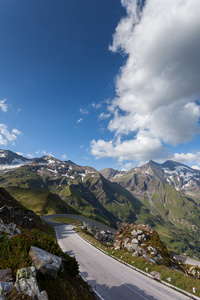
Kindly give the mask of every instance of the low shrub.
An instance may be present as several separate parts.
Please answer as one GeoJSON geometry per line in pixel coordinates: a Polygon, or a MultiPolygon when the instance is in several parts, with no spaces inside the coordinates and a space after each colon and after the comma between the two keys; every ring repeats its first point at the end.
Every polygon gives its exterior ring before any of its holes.
{"type": "Polygon", "coordinates": [[[30,231],[28,230],[22,230],[21,234],[13,236],[11,239],[5,236],[0,238],[0,269],[11,268],[14,276],[18,268],[19,269],[25,267],[31,266],[31,261],[28,255],[31,245],[42,249],[55,255],[64,257],[68,265],[67,269],[70,276],[74,276],[79,273],[78,268],[78,264],[75,258],[71,257],[67,254],[63,253],[58,244],[54,238],[36,229],[30,231]]]}

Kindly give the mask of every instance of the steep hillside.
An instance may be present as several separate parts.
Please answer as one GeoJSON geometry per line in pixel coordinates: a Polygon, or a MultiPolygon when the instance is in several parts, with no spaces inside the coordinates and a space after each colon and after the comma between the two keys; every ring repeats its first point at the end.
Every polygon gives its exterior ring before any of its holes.
{"type": "Polygon", "coordinates": [[[88,284],[79,276],[78,264],[75,258],[63,252],[53,237],[47,233],[54,231],[46,222],[33,212],[26,208],[15,199],[4,189],[0,187],[0,278],[1,284],[0,299],[16,300],[27,299],[47,299],[51,300],[64,299],[72,299],[76,300],[80,299],[95,300],[96,298],[88,284]],[[30,250],[35,251],[36,264],[30,255],[30,250]],[[41,253],[42,250],[42,256],[38,257],[36,253],[41,253]]]}
{"type": "Polygon", "coordinates": [[[36,214],[31,210],[28,209],[21,204],[7,192],[4,188],[0,188],[0,219],[2,219],[6,224],[13,222],[23,228],[32,229],[34,228],[37,229],[47,232],[51,231],[50,226],[45,222],[36,214]]]}
{"type": "Polygon", "coordinates": [[[14,197],[23,205],[27,208],[34,211],[36,213],[41,216],[43,215],[52,214],[66,213],[67,214],[78,214],[78,212],[66,203],[57,195],[45,190],[32,190],[23,188],[15,187],[8,187],[7,190],[14,197]]]}
{"type": "MultiPolygon", "coordinates": [[[[167,243],[170,248],[178,252],[183,252],[187,251],[191,253],[196,249],[199,249],[198,242],[200,235],[200,222],[199,218],[200,212],[200,208],[198,199],[191,199],[191,197],[187,196],[177,188],[176,182],[182,182],[183,186],[192,180],[188,173],[188,169],[191,173],[191,168],[174,162],[169,161],[161,165],[151,161],[147,164],[130,170],[123,174],[119,173],[115,173],[115,177],[109,179],[115,181],[128,190],[136,197],[137,197],[158,221],[154,225],[151,221],[150,225],[155,227],[164,241],[167,243]],[[187,183],[183,180],[188,180],[187,183]]],[[[198,171],[193,170],[193,178],[198,179],[198,171]]],[[[107,170],[102,170],[101,173],[105,175],[107,170]]]]}
{"type": "Polygon", "coordinates": [[[32,209],[40,214],[46,214],[56,212],[66,212],[66,207],[58,200],[58,196],[74,209],[88,217],[91,217],[99,221],[107,223],[109,225],[116,226],[116,222],[120,220],[128,221],[132,222],[136,220],[140,210],[144,206],[131,193],[116,183],[112,183],[106,179],[98,172],[94,169],[90,167],[85,167],[79,166],[70,161],[63,162],[53,157],[43,156],[45,157],[32,159],[25,164],[10,170],[7,163],[2,164],[0,159],[1,166],[0,185],[8,189],[11,194],[17,198],[24,205],[32,209]],[[57,201],[49,201],[49,196],[48,191],[54,194],[51,199],[57,195],[57,201]],[[7,169],[3,169],[5,165],[7,169]]]}

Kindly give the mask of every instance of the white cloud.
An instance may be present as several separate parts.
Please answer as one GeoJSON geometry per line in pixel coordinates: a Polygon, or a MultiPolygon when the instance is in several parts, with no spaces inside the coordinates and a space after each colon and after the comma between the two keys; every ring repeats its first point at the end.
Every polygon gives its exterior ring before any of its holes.
{"type": "Polygon", "coordinates": [[[127,163],[120,169],[123,171],[127,171],[134,167],[134,164],[132,163],[127,163]]]}
{"type": "Polygon", "coordinates": [[[200,91],[199,79],[200,75],[200,1],[192,0],[167,0],[163,1],[157,0],[147,0],[143,12],[139,11],[136,0],[120,0],[127,11],[127,16],[120,21],[116,29],[110,49],[115,52],[120,51],[127,55],[127,61],[121,69],[116,80],[116,96],[108,107],[112,117],[107,128],[114,133],[114,139],[108,142],[101,140],[91,142],[91,153],[97,157],[116,157],[119,161],[128,160],[146,160],[165,157],[169,156],[164,144],[175,146],[181,143],[185,143],[193,139],[200,131],[199,125],[200,111],[199,101],[200,91]],[[124,137],[120,141],[119,137],[124,137]]]}
{"type": "Polygon", "coordinates": [[[100,120],[108,119],[111,115],[112,114],[108,113],[107,114],[103,112],[98,116],[99,121],[100,120]]]}
{"type": "Polygon", "coordinates": [[[91,104],[93,108],[98,109],[102,107],[102,103],[94,103],[94,102],[91,104]]]}
{"type": "Polygon", "coordinates": [[[4,124],[0,124],[0,144],[3,145],[7,145],[8,143],[12,143],[10,144],[15,145],[15,141],[17,140],[18,136],[22,134],[19,130],[15,129],[12,129],[11,133],[8,129],[8,126],[4,124]]]}
{"type": "Polygon", "coordinates": [[[23,153],[21,152],[16,152],[18,155],[23,156],[23,153]]]}
{"type": "Polygon", "coordinates": [[[26,154],[27,157],[31,159],[34,157],[33,155],[28,153],[29,154],[26,154]]]}
{"type": "Polygon", "coordinates": [[[64,153],[61,158],[64,160],[68,159],[67,158],[67,157],[64,153]]]}
{"type": "Polygon", "coordinates": [[[200,166],[192,166],[193,169],[200,170],[200,166]]]}
{"type": "Polygon", "coordinates": [[[163,147],[161,142],[158,138],[152,137],[146,132],[139,131],[135,140],[130,140],[122,141],[118,138],[116,142],[110,141],[98,140],[97,143],[94,139],[91,143],[91,153],[97,158],[106,157],[110,157],[117,158],[119,162],[126,160],[134,160],[138,161],[149,160],[149,156],[152,159],[158,159],[167,156],[167,150],[163,147]]]}
{"type": "Polygon", "coordinates": [[[13,130],[12,128],[12,133],[17,134],[15,135],[20,135],[21,133],[19,130],[14,128],[13,130]]]}
{"type": "Polygon", "coordinates": [[[3,112],[7,112],[8,106],[5,102],[8,100],[6,99],[2,100],[0,102],[0,108],[1,108],[3,112]]]}
{"type": "Polygon", "coordinates": [[[79,110],[81,114],[85,115],[89,114],[89,111],[86,109],[80,108],[79,110]]]}
{"type": "Polygon", "coordinates": [[[54,157],[54,155],[50,152],[45,151],[47,150],[39,150],[36,152],[34,153],[38,155],[50,156],[54,157]]]}
{"type": "Polygon", "coordinates": [[[190,164],[195,163],[200,166],[200,152],[195,152],[197,153],[176,153],[172,155],[172,159],[178,162],[185,164],[190,164]]]}
{"type": "Polygon", "coordinates": [[[77,120],[77,123],[79,123],[83,121],[83,118],[79,118],[81,119],[77,120]]]}

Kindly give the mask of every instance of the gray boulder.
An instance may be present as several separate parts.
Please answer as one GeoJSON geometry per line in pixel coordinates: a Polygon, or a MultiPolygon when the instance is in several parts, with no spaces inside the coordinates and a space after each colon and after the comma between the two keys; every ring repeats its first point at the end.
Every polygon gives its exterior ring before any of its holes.
{"type": "Polygon", "coordinates": [[[143,256],[145,259],[151,263],[156,264],[156,261],[149,257],[148,255],[144,254],[143,255],[143,256]]]}
{"type": "Polygon", "coordinates": [[[0,300],[4,300],[5,299],[4,295],[5,297],[5,294],[13,288],[13,283],[11,282],[6,282],[0,281],[0,300]]]}
{"type": "Polygon", "coordinates": [[[137,231],[135,230],[134,229],[131,233],[133,237],[137,237],[138,235],[137,231]]]}
{"type": "Polygon", "coordinates": [[[46,292],[47,291],[40,292],[37,282],[36,277],[36,271],[35,267],[32,266],[32,267],[23,268],[18,270],[16,276],[15,288],[16,288],[19,294],[23,294],[28,295],[34,299],[43,300],[48,300],[48,296],[46,292]]]}
{"type": "Polygon", "coordinates": [[[50,277],[56,278],[58,272],[61,268],[62,259],[59,257],[43,250],[32,246],[29,252],[29,255],[32,261],[33,266],[35,266],[36,270],[39,270],[42,274],[46,274],[52,276],[50,277]]]}
{"type": "Polygon", "coordinates": [[[139,253],[140,252],[136,251],[131,255],[134,257],[139,257],[139,253]]]}
{"type": "Polygon", "coordinates": [[[131,242],[131,244],[139,244],[139,243],[138,239],[134,238],[133,238],[131,242]]]}
{"type": "Polygon", "coordinates": [[[160,273],[156,271],[153,271],[149,273],[153,276],[153,278],[159,281],[161,281],[161,274],[160,273]]]}
{"type": "Polygon", "coordinates": [[[6,233],[12,236],[17,234],[21,234],[21,231],[18,229],[16,224],[12,222],[9,224],[5,224],[2,220],[1,218],[0,220],[0,232],[6,233]]]}

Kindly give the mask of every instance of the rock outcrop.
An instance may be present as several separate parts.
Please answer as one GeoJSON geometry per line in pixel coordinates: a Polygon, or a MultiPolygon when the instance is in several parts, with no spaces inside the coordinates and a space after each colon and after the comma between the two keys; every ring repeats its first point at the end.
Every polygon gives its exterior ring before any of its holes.
{"type": "Polygon", "coordinates": [[[57,256],[38,248],[32,246],[29,252],[29,255],[31,259],[32,263],[32,264],[36,269],[38,271],[45,275],[48,275],[54,278],[56,278],[58,271],[60,270],[62,261],[60,257],[57,256]]]}
{"type": "Polygon", "coordinates": [[[161,263],[168,265],[168,266],[173,265],[177,265],[177,262],[172,256],[160,239],[158,234],[150,226],[142,224],[138,225],[134,224],[118,223],[118,230],[115,236],[115,240],[113,246],[114,250],[125,249],[130,252],[133,252],[132,256],[137,257],[142,256],[143,258],[151,263],[161,263]]]}
{"type": "Polygon", "coordinates": [[[0,217],[2,218],[6,218],[7,220],[11,220],[18,225],[22,227],[29,228],[36,228],[41,227],[41,229],[44,225],[44,221],[38,216],[33,212],[29,210],[24,209],[11,206],[3,205],[5,206],[0,207],[0,217]]]}
{"type": "Polygon", "coordinates": [[[21,234],[21,231],[18,229],[16,224],[12,222],[9,224],[5,224],[2,220],[1,218],[0,220],[0,233],[3,232],[1,233],[5,233],[11,236],[18,234],[21,234]]]}
{"type": "Polygon", "coordinates": [[[36,278],[36,271],[35,267],[32,266],[32,267],[23,268],[17,271],[16,278],[15,287],[17,290],[19,294],[24,294],[29,296],[33,298],[33,299],[44,300],[48,300],[48,296],[46,292],[44,291],[40,292],[36,278]]]}

